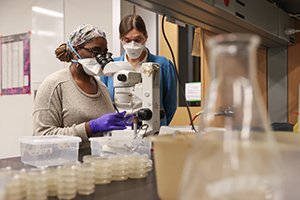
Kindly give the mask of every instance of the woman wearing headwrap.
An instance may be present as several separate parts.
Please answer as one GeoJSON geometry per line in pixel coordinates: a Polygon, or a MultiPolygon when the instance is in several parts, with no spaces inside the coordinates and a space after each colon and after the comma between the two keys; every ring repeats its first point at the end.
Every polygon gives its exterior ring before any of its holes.
{"type": "Polygon", "coordinates": [[[103,83],[94,77],[102,74],[102,66],[96,61],[101,59],[101,64],[105,65],[110,56],[107,49],[107,42],[105,33],[90,25],[86,24],[79,27],[71,33],[70,37],[67,43],[62,44],[56,49],[55,54],[60,61],[67,62],[71,62],[71,65],[48,76],[39,87],[34,103],[33,124],[34,135],[69,135],[81,137],[82,141],[80,145],[80,156],[91,153],[88,138],[94,136],[102,136],[105,132],[113,130],[121,130],[126,128],[124,120],[125,113],[116,113],[113,106],[107,89],[103,83]]]}

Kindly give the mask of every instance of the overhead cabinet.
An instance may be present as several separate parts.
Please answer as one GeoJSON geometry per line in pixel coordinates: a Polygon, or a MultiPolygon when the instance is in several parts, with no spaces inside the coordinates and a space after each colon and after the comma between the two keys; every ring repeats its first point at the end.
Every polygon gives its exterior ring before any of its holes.
{"type": "Polygon", "coordinates": [[[255,33],[261,36],[263,45],[267,47],[270,47],[286,45],[294,42],[294,35],[287,35],[283,32],[289,28],[294,28],[294,20],[289,15],[279,8],[266,0],[163,0],[165,1],[157,0],[126,0],[136,4],[160,14],[164,14],[168,17],[174,18],[183,22],[217,32],[246,32],[255,33]]]}

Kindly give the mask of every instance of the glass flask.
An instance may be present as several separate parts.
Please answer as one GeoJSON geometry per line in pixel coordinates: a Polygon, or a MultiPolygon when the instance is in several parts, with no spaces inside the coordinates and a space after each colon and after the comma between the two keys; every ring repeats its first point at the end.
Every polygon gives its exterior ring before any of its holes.
{"type": "Polygon", "coordinates": [[[270,128],[266,112],[258,86],[256,69],[257,51],[260,41],[258,36],[250,34],[225,34],[211,38],[208,42],[209,52],[210,58],[209,62],[211,79],[210,86],[201,117],[198,135],[194,141],[190,152],[187,157],[181,180],[181,185],[179,195],[179,200],[192,200],[196,199],[215,200],[277,200],[282,199],[281,188],[281,181],[279,167],[279,155],[276,143],[270,128]]]}

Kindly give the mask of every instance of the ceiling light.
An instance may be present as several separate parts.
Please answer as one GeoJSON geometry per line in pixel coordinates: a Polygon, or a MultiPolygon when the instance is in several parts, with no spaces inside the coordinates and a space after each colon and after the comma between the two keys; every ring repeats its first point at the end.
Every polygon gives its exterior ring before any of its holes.
{"type": "Polygon", "coordinates": [[[64,14],[56,11],[55,11],[39,7],[35,6],[33,6],[32,9],[32,11],[38,13],[54,17],[63,18],[64,16],[62,15],[64,14]]]}

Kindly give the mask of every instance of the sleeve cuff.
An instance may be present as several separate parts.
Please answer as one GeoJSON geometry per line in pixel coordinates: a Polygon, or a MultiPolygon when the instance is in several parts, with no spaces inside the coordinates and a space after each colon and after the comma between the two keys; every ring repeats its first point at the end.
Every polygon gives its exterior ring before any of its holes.
{"type": "Polygon", "coordinates": [[[76,136],[77,136],[81,137],[83,141],[86,140],[88,140],[87,134],[85,126],[85,121],[84,123],[78,124],[76,128],[77,131],[76,136]]]}

